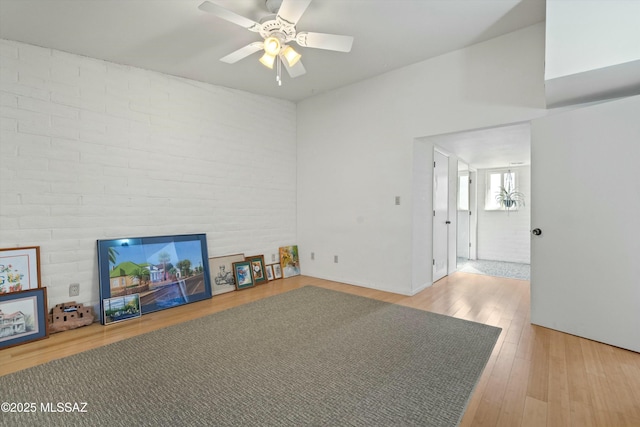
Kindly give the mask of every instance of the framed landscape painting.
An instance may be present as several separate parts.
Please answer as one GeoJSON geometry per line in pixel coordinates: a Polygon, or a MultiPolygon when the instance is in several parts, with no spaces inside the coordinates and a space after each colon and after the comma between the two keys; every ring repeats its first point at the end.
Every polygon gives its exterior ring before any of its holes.
{"type": "Polygon", "coordinates": [[[0,249],[0,294],[14,292],[39,288],[41,286],[40,275],[40,260],[39,247],[11,248],[0,249]]]}
{"type": "Polygon", "coordinates": [[[233,268],[233,262],[240,262],[245,260],[244,254],[234,254],[236,255],[231,255],[209,258],[209,267],[211,278],[213,295],[220,294],[236,290],[236,286],[233,268]]]}
{"type": "Polygon", "coordinates": [[[279,247],[280,262],[282,269],[282,273],[284,278],[300,275],[300,265],[299,260],[298,249],[297,245],[292,245],[294,246],[279,247]]]}
{"type": "Polygon", "coordinates": [[[35,289],[7,293],[0,295],[0,349],[9,347],[41,339],[48,338],[48,314],[47,305],[46,288],[39,288],[35,289]]]}

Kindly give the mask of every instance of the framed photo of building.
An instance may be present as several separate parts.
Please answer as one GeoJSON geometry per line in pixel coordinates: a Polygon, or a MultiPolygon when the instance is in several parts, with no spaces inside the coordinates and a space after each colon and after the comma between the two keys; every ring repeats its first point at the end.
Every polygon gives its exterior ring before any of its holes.
{"type": "Polygon", "coordinates": [[[41,339],[48,338],[48,314],[47,305],[46,288],[37,288],[28,290],[5,293],[0,295],[0,349],[9,347],[41,339]]]}
{"type": "Polygon", "coordinates": [[[255,285],[252,271],[251,262],[247,261],[240,262],[236,262],[232,264],[233,271],[236,285],[236,289],[240,290],[252,287],[255,285]]]}
{"type": "Polygon", "coordinates": [[[299,257],[298,252],[298,248],[296,244],[292,246],[280,247],[279,249],[280,261],[283,277],[286,278],[296,276],[301,274],[300,269],[299,257]]]}
{"type": "Polygon", "coordinates": [[[245,260],[244,253],[224,256],[209,258],[209,269],[211,277],[213,295],[220,294],[236,290],[235,279],[233,269],[233,262],[240,262],[245,260]]]}
{"type": "Polygon", "coordinates": [[[246,261],[250,261],[253,275],[254,281],[256,285],[261,284],[267,283],[268,279],[266,275],[265,270],[264,255],[257,255],[255,256],[246,257],[246,261]]]}
{"type": "Polygon", "coordinates": [[[15,292],[39,288],[41,286],[40,271],[40,254],[38,245],[33,247],[13,248],[0,248],[0,294],[15,292]]]}

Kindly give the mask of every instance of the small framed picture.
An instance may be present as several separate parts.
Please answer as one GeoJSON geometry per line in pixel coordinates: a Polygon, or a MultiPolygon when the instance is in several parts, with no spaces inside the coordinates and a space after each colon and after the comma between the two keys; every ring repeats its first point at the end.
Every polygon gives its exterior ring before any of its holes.
{"type": "Polygon", "coordinates": [[[11,248],[0,249],[0,294],[8,293],[39,288],[41,286],[40,273],[40,258],[39,247],[11,248]]]}
{"type": "Polygon", "coordinates": [[[140,293],[132,294],[109,298],[103,300],[103,320],[104,318],[103,324],[106,325],[139,317],[141,316],[140,301],[140,293]]]}
{"type": "Polygon", "coordinates": [[[46,288],[38,288],[34,289],[0,294],[0,349],[14,346],[41,339],[48,338],[48,314],[47,305],[46,288]]]}
{"type": "Polygon", "coordinates": [[[256,285],[261,284],[267,283],[268,279],[266,275],[265,270],[264,255],[257,255],[255,256],[251,256],[246,258],[245,260],[251,262],[251,267],[253,274],[254,281],[256,285]]]}
{"type": "Polygon", "coordinates": [[[279,264],[272,264],[274,276],[275,279],[280,279],[282,278],[282,274],[281,265],[279,264]]]}
{"type": "Polygon", "coordinates": [[[235,281],[235,285],[237,290],[249,288],[254,286],[255,284],[253,277],[251,262],[249,261],[244,261],[240,262],[234,262],[232,265],[235,281]]]}
{"type": "Polygon", "coordinates": [[[273,269],[273,265],[267,265],[266,267],[265,265],[265,270],[267,278],[269,281],[274,280],[273,269]]]}

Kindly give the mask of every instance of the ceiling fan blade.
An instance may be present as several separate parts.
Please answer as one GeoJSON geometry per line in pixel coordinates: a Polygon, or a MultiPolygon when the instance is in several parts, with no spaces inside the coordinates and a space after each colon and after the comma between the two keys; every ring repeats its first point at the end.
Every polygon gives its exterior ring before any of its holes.
{"type": "Polygon", "coordinates": [[[307,8],[311,2],[311,0],[283,0],[277,14],[277,18],[278,18],[294,26],[295,26],[298,21],[307,8]]]}
{"type": "Polygon", "coordinates": [[[306,73],[306,70],[301,61],[298,61],[293,67],[289,67],[289,66],[286,60],[282,60],[282,63],[286,69],[288,73],[291,78],[295,78],[300,76],[306,73]]]}
{"type": "Polygon", "coordinates": [[[198,8],[203,11],[211,13],[223,19],[252,31],[259,31],[260,24],[248,18],[242,16],[209,1],[204,1],[198,8]]]}
{"type": "Polygon", "coordinates": [[[299,32],[296,37],[296,41],[300,46],[323,49],[350,53],[354,38],[351,36],[338,35],[321,33],[307,32],[299,32]]]}
{"type": "Polygon", "coordinates": [[[220,61],[230,64],[235,63],[256,52],[263,49],[263,42],[254,42],[244,47],[239,49],[220,59],[220,61]]]}

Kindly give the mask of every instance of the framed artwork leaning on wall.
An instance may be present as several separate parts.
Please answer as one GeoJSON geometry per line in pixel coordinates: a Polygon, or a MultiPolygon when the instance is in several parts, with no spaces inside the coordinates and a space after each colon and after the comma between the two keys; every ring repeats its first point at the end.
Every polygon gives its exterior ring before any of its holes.
{"type": "Polygon", "coordinates": [[[283,277],[286,278],[296,276],[301,274],[300,269],[299,257],[298,253],[298,249],[297,245],[279,247],[280,262],[282,270],[283,277]]]}
{"type": "Polygon", "coordinates": [[[240,290],[248,288],[255,286],[252,270],[251,262],[247,261],[240,262],[234,262],[232,266],[233,271],[236,285],[236,289],[240,290]]]}
{"type": "Polygon", "coordinates": [[[233,269],[233,262],[240,262],[245,260],[245,257],[243,253],[239,254],[229,255],[209,258],[209,269],[211,277],[213,295],[216,295],[236,290],[236,284],[233,269]]]}
{"type": "Polygon", "coordinates": [[[250,261],[253,274],[254,281],[256,285],[261,284],[267,283],[268,279],[266,275],[265,270],[264,255],[256,255],[252,256],[246,258],[246,261],[250,261]]]}
{"type": "Polygon", "coordinates": [[[38,245],[33,247],[11,248],[0,248],[0,294],[14,292],[39,288],[41,286],[40,267],[40,253],[38,245]]]}
{"type": "Polygon", "coordinates": [[[14,346],[41,339],[48,338],[48,317],[46,288],[33,289],[2,294],[0,296],[0,349],[14,346]]]}

